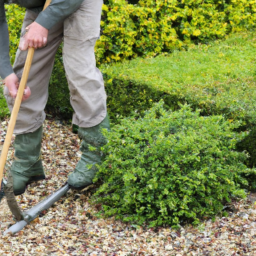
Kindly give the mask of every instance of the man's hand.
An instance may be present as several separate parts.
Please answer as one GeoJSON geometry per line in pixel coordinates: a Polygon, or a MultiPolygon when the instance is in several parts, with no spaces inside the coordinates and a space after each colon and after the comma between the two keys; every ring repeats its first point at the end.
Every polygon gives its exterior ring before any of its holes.
{"type": "MultiPolygon", "coordinates": [[[[12,73],[4,79],[4,83],[7,88],[8,88],[10,96],[13,98],[16,98],[18,90],[19,84],[19,80],[16,74],[12,73]]],[[[26,87],[25,91],[24,89],[24,94],[22,100],[23,101],[29,98],[31,94],[31,91],[29,87],[26,87]]]]}
{"type": "Polygon", "coordinates": [[[43,47],[47,44],[48,30],[39,24],[35,22],[34,22],[26,28],[27,32],[20,40],[19,49],[23,51],[27,50],[29,48],[35,48],[35,49],[43,47]]]}

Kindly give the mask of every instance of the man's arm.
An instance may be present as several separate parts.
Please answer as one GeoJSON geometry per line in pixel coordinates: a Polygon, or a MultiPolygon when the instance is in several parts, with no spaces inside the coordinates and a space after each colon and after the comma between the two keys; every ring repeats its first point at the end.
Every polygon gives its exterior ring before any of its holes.
{"type": "Polygon", "coordinates": [[[13,71],[12,67],[10,63],[9,50],[9,39],[8,28],[5,15],[4,2],[3,0],[0,0],[0,75],[2,79],[4,79],[13,72],[13,71]]]}
{"type": "Polygon", "coordinates": [[[38,16],[36,20],[32,24],[27,27],[28,31],[21,41],[20,46],[19,45],[20,50],[27,50],[30,46],[36,49],[45,46],[47,42],[48,32],[49,29],[59,22],[62,21],[76,11],[84,0],[52,0],[49,6],[42,12],[38,16]]]}
{"type": "MultiPolygon", "coordinates": [[[[45,45],[47,41],[48,31],[54,25],[63,20],[77,10],[83,1],[84,0],[52,0],[51,4],[47,8],[47,9],[40,13],[36,21],[31,24],[28,31],[23,39],[20,49],[25,51],[29,47],[39,48],[45,45]]],[[[9,50],[9,40],[8,29],[6,21],[4,5],[4,0],[0,0],[0,76],[5,79],[5,84],[9,90],[10,95],[15,98],[17,94],[17,89],[19,85],[19,81],[17,77],[14,73],[10,63],[9,50]]],[[[31,93],[28,87],[25,90],[25,95],[23,96],[23,100],[27,99],[31,93]]]]}
{"type": "MultiPolygon", "coordinates": [[[[15,98],[17,94],[17,90],[19,85],[19,81],[18,77],[14,74],[10,61],[9,52],[9,39],[8,28],[6,20],[4,4],[4,0],[0,0],[0,77],[5,80],[4,81],[6,87],[8,88],[10,96],[11,96],[15,98]]],[[[31,93],[29,88],[27,87],[24,92],[24,95],[22,100],[26,100],[30,95],[31,93]]]]}
{"type": "Polygon", "coordinates": [[[62,21],[69,16],[74,12],[77,10],[84,0],[52,0],[49,6],[44,11],[39,14],[35,22],[36,22],[42,26],[47,29],[49,29],[59,22],[62,21]]]}

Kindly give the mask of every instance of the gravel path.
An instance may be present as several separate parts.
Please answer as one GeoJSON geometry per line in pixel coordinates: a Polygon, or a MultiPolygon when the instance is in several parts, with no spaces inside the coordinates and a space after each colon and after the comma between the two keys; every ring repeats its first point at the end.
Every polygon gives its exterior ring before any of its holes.
{"type": "MultiPolygon", "coordinates": [[[[17,234],[10,236],[4,237],[3,232],[11,225],[15,223],[4,199],[0,204],[0,255],[52,255],[82,255],[86,256],[107,255],[113,256],[122,255],[155,255],[160,256],[179,255],[233,255],[256,255],[256,215],[255,194],[250,195],[246,201],[235,202],[230,205],[230,217],[219,217],[214,221],[204,221],[197,227],[188,226],[176,231],[167,227],[155,229],[149,228],[144,228],[116,221],[112,218],[106,219],[98,219],[93,215],[97,209],[89,204],[91,190],[79,192],[70,191],[50,209],[42,214],[32,223],[17,234]]],[[[43,156],[47,179],[39,183],[31,184],[24,195],[17,197],[20,207],[25,210],[36,204],[44,197],[50,194],[65,183],[68,174],[74,167],[80,155],[79,150],[79,138],[72,133],[68,126],[64,126],[60,122],[47,120],[44,126],[43,156]]],[[[6,122],[2,122],[2,126],[0,130],[0,139],[4,139],[6,128],[6,122]]],[[[11,148],[8,158],[12,158],[13,152],[11,148]]]]}

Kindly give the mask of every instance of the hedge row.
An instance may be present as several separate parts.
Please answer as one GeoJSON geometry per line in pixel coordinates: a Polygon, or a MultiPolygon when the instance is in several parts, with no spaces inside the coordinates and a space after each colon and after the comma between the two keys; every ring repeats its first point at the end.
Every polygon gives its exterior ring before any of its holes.
{"type": "Polygon", "coordinates": [[[134,60],[102,68],[105,78],[106,87],[108,94],[108,101],[112,119],[117,119],[121,116],[127,116],[133,111],[140,113],[152,106],[152,103],[164,99],[166,104],[173,109],[177,109],[179,103],[188,103],[195,108],[200,108],[203,115],[223,114],[228,119],[242,120],[245,127],[256,125],[256,110],[255,69],[256,51],[254,33],[239,33],[222,42],[218,41],[211,44],[192,47],[186,51],[177,51],[170,55],[164,55],[149,59],[144,59],[138,58],[134,60]]]}
{"type": "MultiPolygon", "coordinates": [[[[185,48],[191,44],[225,37],[229,33],[251,28],[255,27],[256,19],[256,0],[238,0],[234,1],[226,0],[219,1],[207,0],[139,0],[136,5],[130,4],[125,0],[106,0],[103,6],[101,28],[102,26],[102,35],[96,46],[97,50],[96,52],[98,64],[111,62],[139,56],[154,56],[164,51],[169,52],[175,49],[185,48]]],[[[14,5],[6,6],[7,10],[7,18],[9,23],[11,42],[11,49],[10,49],[12,60],[19,40],[19,35],[24,9],[14,5]]]]}
{"type": "MultiPolygon", "coordinates": [[[[253,28],[256,20],[256,1],[239,0],[235,1],[203,1],[193,0],[187,1],[163,0],[140,0],[137,5],[127,4],[126,0],[108,0],[103,7],[102,34],[100,40],[97,42],[96,53],[98,64],[107,63],[124,59],[130,59],[139,56],[154,56],[163,52],[175,51],[177,49],[181,50],[193,47],[194,43],[208,43],[213,39],[225,37],[227,33],[253,28]]],[[[69,104],[69,96],[63,69],[61,62],[61,54],[60,50],[57,56],[57,60],[51,82],[48,109],[61,113],[68,117],[71,115],[72,109],[69,104]],[[50,92],[54,90],[54,94],[50,92]]],[[[135,92],[133,100],[130,96],[128,101],[120,98],[116,89],[115,97],[108,82],[106,82],[106,88],[109,95],[109,109],[113,118],[113,113],[130,112],[129,107],[137,100],[137,104],[143,104],[139,98],[143,93],[143,89],[141,86],[131,89],[135,92]],[[122,102],[126,101],[126,110],[123,109],[122,102]],[[117,110],[120,106],[121,112],[117,110]]],[[[111,80],[112,76],[106,69],[105,74],[105,81],[111,80]]],[[[130,93],[121,95],[126,99],[130,93]]],[[[121,85],[117,83],[118,88],[122,93],[121,85]]],[[[156,94],[162,95],[162,93],[156,89],[156,94]]],[[[126,69],[126,65],[119,69],[126,69]]],[[[173,93],[172,97],[176,97],[173,93]]]]}
{"type": "Polygon", "coordinates": [[[223,38],[226,34],[244,29],[249,29],[255,27],[256,15],[256,1],[240,0],[233,1],[227,0],[220,1],[208,0],[164,0],[141,0],[135,5],[128,4],[126,0],[106,0],[103,9],[102,35],[97,45],[97,51],[98,63],[106,63],[139,56],[154,56],[162,52],[170,52],[176,49],[186,48],[190,44],[207,41],[219,38],[223,38]]]}

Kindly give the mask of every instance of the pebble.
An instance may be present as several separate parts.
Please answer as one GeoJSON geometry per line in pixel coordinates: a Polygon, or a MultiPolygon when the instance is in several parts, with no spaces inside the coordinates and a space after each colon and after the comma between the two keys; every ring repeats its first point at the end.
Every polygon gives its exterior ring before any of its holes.
{"type": "Polygon", "coordinates": [[[177,233],[173,232],[170,233],[172,234],[170,234],[173,239],[176,239],[178,237],[177,233]]]}
{"type": "Polygon", "coordinates": [[[174,243],[174,247],[180,247],[180,242],[179,241],[175,241],[174,243]]]}
{"type": "Polygon", "coordinates": [[[248,219],[249,217],[249,215],[247,213],[241,212],[237,214],[239,215],[238,216],[244,219],[248,219]]]}
{"type": "Polygon", "coordinates": [[[169,250],[168,251],[173,249],[173,246],[170,244],[169,244],[165,246],[165,250],[169,250]]]}
{"type": "Polygon", "coordinates": [[[211,242],[211,238],[204,238],[203,241],[204,243],[208,243],[211,242]]]}

